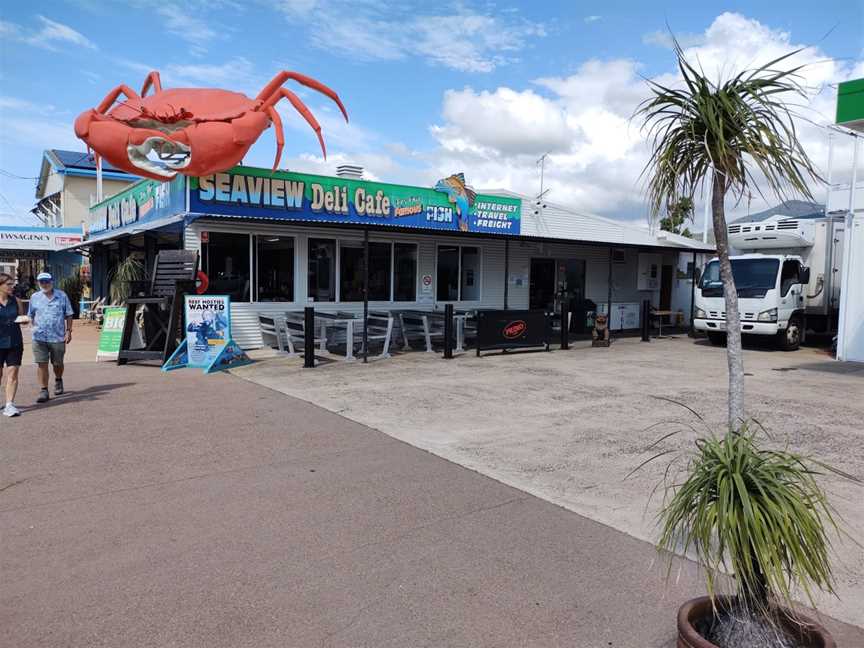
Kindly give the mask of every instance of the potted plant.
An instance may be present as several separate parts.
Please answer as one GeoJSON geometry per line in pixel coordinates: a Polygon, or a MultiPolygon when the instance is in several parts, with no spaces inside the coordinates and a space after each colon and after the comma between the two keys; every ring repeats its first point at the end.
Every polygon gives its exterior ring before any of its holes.
{"type": "Polygon", "coordinates": [[[725,302],[729,394],[726,433],[720,438],[709,435],[698,440],[681,485],[673,486],[661,514],[662,533],[659,545],[670,552],[694,550],[706,568],[709,597],[686,603],[679,612],[679,648],[773,646],[834,646],[826,631],[792,611],[792,591],[798,586],[809,596],[814,588],[832,589],[826,529],[835,526],[830,509],[813,475],[824,465],[795,454],[761,447],[747,418],[744,395],[744,368],[737,292],[729,255],[725,207],[727,196],[739,201],[752,193],[763,194],[763,190],[784,198],[795,194],[810,198],[810,183],[821,180],[813,164],[797,139],[796,116],[782,98],[807,96],[800,69],[789,62],[796,50],[752,70],[745,70],[718,80],[688,62],[680,45],[674,41],[681,82],[668,85],[648,80],[650,95],[637,109],[636,116],[643,118],[651,152],[645,171],[651,216],[673,215],[682,198],[692,199],[698,191],[710,205],[725,302]],[[737,630],[773,632],[772,642],[742,637],[715,637],[715,627],[735,625],[719,622],[737,617],[747,620],[737,630]],[[714,596],[716,578],[725,566],[731,574],[736,592],[734,598],[714,596]]]}
{"type": "Polygon", "coordinates": [[[128,256],[116,265],[110,274],[110,293],[111,303],[119,305],[125,303],[130,296],[132,291],[132,287],[134,283],[142,280],[144,275],[144,267],[142,262],[133,256],[128,256]]]}
{"type": "Polygon", "coordinates": [[[693,552],[705,571],[708,596],[685,602],[678,614],[678,648],[834,648],[835,642],[822,626],[794,610],[793,593],[803,591],[812,605],[815,588],[833,593],[828,533],[839,529],[832,510],[815,477],[827,470],[852,480],[856,478],[794,452],[763,447],[759,438],[762,428],[751,423],[717,437],[709,433],[695,440],[695,451],[683,455],[686,460],[682,473],[667,469],[666,495],[659,517],[661,532],[658,547],[668,554],[693,552]],[[726,574],[730,575],[734,595],[718,596],[718,581],[726,574]]]}
{"type": "Polygon", "coordinates": [[[65,277],[59,282],[59,288],[67,294],[73,309],[74,315],[76,319],[80,316],[80,302],[84,286],[83,282],[78,273],[65,277]]]}

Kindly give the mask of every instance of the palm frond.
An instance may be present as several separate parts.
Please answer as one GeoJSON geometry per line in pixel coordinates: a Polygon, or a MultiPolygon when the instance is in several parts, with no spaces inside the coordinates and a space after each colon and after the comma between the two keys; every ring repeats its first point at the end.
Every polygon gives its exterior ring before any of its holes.
{"type": "Polygon", "coordinates": [[[795,119],[800,117],[787,100],[807,96],[801,73],[804,66],[778,69],[801,50],[791,51],[751,70],[744,70],[724,82],[714,82],[688,60],[676,39],[675,50],[683,88],[670,87],[653,80],[647,81],[652,95],[640,104],[634,116],[643,119],[643,128],[652,152],[641,176],[647,179],[647,197],[652,215],[657,216],[664,206],[681,197],[692,198],[704,185],[707,176],[712,169],[722,178],[724,188],[738,200],[753,192],[764,196],[767,192],[783,199],[799,196],[811,198],[809,183],[820,180],[817,170],[798,141],[795,119]]]}

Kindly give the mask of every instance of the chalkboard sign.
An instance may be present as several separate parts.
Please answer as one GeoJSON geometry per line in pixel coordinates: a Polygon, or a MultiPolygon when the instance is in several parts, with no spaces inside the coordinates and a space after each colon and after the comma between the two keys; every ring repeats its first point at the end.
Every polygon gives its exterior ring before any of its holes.
{"type": "Polygon", "coordinates": [[[501,350],[544,347],[548,350],[551,337],[551,326],[545,310],[482,310],[477,312],[477,356],[483,350],[501,350]]]}

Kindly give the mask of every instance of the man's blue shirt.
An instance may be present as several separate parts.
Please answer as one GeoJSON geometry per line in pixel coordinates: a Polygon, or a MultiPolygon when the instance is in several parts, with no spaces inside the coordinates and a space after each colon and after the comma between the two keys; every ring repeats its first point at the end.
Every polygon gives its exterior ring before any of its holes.
{"type": "Polygon", "coordinates": [[[65,341],[65,317],[73,317],[73,309],[68,297],[63,291],[55,288],[50,299],[41,291],[33,294],[30,299],[28,314],[32,323],[32,333],[34,341],[57,343],[65,341]]]}

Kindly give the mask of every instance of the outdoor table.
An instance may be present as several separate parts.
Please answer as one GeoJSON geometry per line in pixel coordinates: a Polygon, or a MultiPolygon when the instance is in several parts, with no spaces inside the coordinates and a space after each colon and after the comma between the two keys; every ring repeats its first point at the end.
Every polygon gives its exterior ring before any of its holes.
{"type": "Polygon", "coordinates": [[[326,351],[327,328],[333,326],[340,326],[344,325],[346,330],[346,350],[345,361],[351,361],[355,360],[353,351],[354,333],[354,324],[358,318],[354,316],[347,316],[344,314],[337,314],[321,312],[316,312],[315,317],[319,320],[321,327],[321,350],[326,351]]]}
{"type": "Polygon", "coordinates": [[[667,310],[651,310],[651,317],[656,317],[658,325],[658,335],[655,337],[658,339],[663,339],[664,337],[662,334],[662,323],[663,317],[672,315],[677,311],[667,310]]]}
{"type": "MultiPolygon", "coordinates": [[[[423,329],[422,335],[426,345],[426,352],[433,352],[431,340],[433,336],[441,335],[441,331],[437,331],[433,332],[429,321],[434,320],[440,323],[440,327],[443,331],[443,321],[444,317],[443,312],[422,310],[418,309],[404,309],[399,311],[402,315],[409,316],[413,318],[421,320],[423,329]]],[[[406,350],[410,349],[407,334],[403,328],[403,333],[404,347],[406,350]]]]}
{"type": "Polygon", "coordinates": [[[464,348],[466,324],[468,319],[476,317],[476,312],[471,310],[466,310],[464,311],[460,311],[454,314],[454,320],[456,324],[456,346],[454,351],[458,353],[464,352],[464,348]]]}

